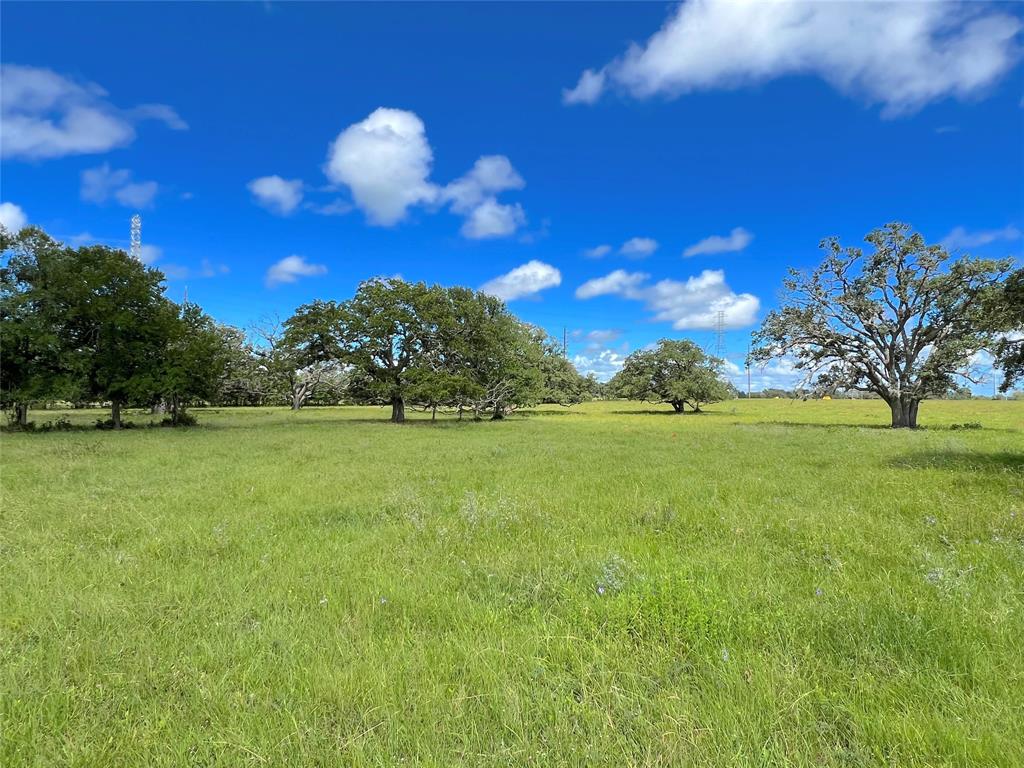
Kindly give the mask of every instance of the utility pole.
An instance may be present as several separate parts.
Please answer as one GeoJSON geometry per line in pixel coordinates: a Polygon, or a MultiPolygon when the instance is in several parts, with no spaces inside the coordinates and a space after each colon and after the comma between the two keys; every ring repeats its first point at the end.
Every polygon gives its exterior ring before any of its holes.
{"type": "Polygon", "coordinates": [[[568,355],[567,354],[567,330],[566,326],[563,326],[563,357],[567,359],[568,355]]]}

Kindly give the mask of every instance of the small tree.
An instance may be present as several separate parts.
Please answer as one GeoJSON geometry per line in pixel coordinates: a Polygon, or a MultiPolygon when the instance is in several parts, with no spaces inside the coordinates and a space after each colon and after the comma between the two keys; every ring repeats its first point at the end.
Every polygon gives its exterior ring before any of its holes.
{"type": "Polygon", "coordinates": [[[676,413],[683,413],[687,405],[695,412],[699,412],[702,405],[718,402],[732,397],[732,389],[719,375],[720,360],[707,355],[692,341],[662,339],[654,350],[644,350],[633,353],[626,360],[622,369],[609,384],[609,389],[619,397],[649,402],[671,404],[676,413]]]}
{"type": "Polygon", "coordinates": [[[543,377],[543,390],[540,400],[545,403],[553,403],[565,406],[575,405],[591,399],[592,383],[582,376],[575,367],[562,353],[560,346],[549,339],[544,342],[541,366],[543,377]]]}
{"type": "Polygon", "coordinates": [[[790,270],[780,308],[769,313],[756,337],[751,360],[764,362],[776,356],[791,355],[797,368],[807,373],[803,384],[823,393],[843,389],[877,393],[891,407],[891,427],[916,427],[919,404],[925,398],[946,393],[957,375],[969,377],[970,356],[990,345],[993,336],[984,329],[983,297],[1006,274],[1011,262],[963,258],[952,261],[943,247],[928,244],[906,224],[894,223],[870,232],[865,240],[874,247],[868,255],[858,248],[843,248],[835,237],[821,243],[827,258],[810,273],[790,270]]]}

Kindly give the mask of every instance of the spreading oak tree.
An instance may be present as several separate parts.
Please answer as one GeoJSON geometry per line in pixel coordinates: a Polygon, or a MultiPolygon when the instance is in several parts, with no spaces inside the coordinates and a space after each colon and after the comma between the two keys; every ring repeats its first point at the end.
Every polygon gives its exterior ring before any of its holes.
{"type": "Polygon", "coordinates": [[[986,298],[1005,276],[1012,263],[1008,260],[986,260],[965,256],[954,259],[942,245],[930,245],[906,224],[892,223],[869,233],[865,239],[873,248],[867,252],[855,247],[843,247],[836,237],[821,242],[825,257],[818,267],[808,272],[790,269],[780,307],[770,313],[755,336],[751,362],[765,362],[774,357],[788,356],[805,375],[802,385],[816,391],[852,390],[875,393],[891,407],[891,427],[916,427],[921,400],[947,392],[959,377],[972,378],[970,358],[993,343],[993,333],[986,326],[986,298]]]}
{"type": "Polygon", "coordinates": [[[676,413],[683,413],[688,405],[696,413],[704,405],[728,399],[733,396],[733,389],[720,376],[721,361],[704,353],[702,349],[689,340],[675,340],[661,339],[654,349],[635,352],[627,358],[622,368],[609,383],[608,388],[615,396],[648,402],[670,404],[676,413]]]}

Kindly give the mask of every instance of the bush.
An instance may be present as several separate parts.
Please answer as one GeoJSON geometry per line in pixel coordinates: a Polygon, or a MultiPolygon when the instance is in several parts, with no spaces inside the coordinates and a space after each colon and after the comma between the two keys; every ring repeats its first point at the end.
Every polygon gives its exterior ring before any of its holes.
{"type": "Polygon", "coordinates": [[[983,428],[981,423],[973,422],[967,423],[955,423],[951,425],[951,430],[979,430],[983,428]]]}
{"type": "MultiPolygon", "coordinates": [[[[114,429],[114,424],[112,419],[97,419],[95,423],[95,428],[103,430],[110,430],[114,429]]],[[[131,429],[136,427],[135,423],[131,422],[122,421],[121,428],[124,429],[131,429]]]]}
{"type": "Polygon", "coordinates": [[[37,430],[41,432],[62,431],[69,431],[74,428],[70,420],[65,417],[61,417],[53,421],[48,421],[42,424],[37,430]]]}
{"type": "Polygon", "coordinates": [[[190,413],[184,411],[178,414],[177,423],[175,423],[173,416],[167,416],[162,419],[160,423],[160,427],[190,427],[195,426],[199,423],[197,417],[190,413]]]}

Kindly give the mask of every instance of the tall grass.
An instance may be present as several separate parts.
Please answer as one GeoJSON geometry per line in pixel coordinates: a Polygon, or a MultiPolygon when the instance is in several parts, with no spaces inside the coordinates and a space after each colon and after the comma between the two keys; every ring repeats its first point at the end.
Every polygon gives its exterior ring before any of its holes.
{"type": "Polygon", "coordinates": [[[625,402],[542,409],[502,422],[389,423],[378,408],[200,411],[201,427],[185,430],[86,431],[0,437],[0,764],[6,766],[563,765],[1024,765],[1024,587],[1024,402],[925,403],[920,431],[888,431],[885,405],[877,402],[733,401],[692,416],[625,402]],[[981,423],[982,429],[952,430],[953,423],[981,423]]]}

